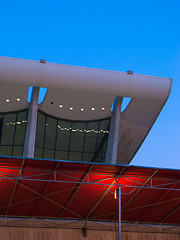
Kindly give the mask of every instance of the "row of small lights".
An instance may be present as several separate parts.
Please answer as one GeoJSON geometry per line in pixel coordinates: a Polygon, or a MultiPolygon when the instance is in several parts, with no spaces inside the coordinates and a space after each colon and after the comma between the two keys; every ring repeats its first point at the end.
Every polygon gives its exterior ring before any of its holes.
{"type": "MultiPolygon", "coordinates": [[[[19,102],[21,99],[19,98],[15,99],[19,102]]],[[[72,111],[74,108],[72,107],[68,108],[72,111]]],[[[93,107],[90,109],[93,111],[96,109],[93,107]]],[[[103,107],[100,109],[103,111],[106,109],[103,107]]],[[[6,99],[6,102],[10,102],[10,100],[8,99],[6,99]]],[[[79,110],[83,111],[86,109],[82,108],[79,110]]],[[[64,107],[62,106],[64,105],[59,105],[60,108],[64,107]]]]}
{"type": "MultiPolygon", "coordinates": [[[[15,99],[19,102],[21,99],[19,98],[15,99]]],[[[6,102],[10,102],[10,100],[8,99],[6,99],[6,102]]]]}
{"type": "MultiPolygon", "coordinates": [[[[84,132],[89,133],[93,132],[98,134],[103,133],[108,133],[108,131],[104,130],[100,130],[98,131],[93,129],[91,130],[82,129],[84,130],[78,129],[74,129],[70,127],[71,128],[63,128],[59,125],[57,126],[60,130],[64,131],[68,131],[79,132],[84,132]]],[[[8,126],[11,125],[17,125],[15,124],[19,125],[23,123],[27,123],[27,120],[23,120],[22,122],[11,122],[4,124],[8,126]]],[[[46,126],[48,125],[46,122],[46,126]]]]}
{"type": "Polygon", "coordinates": [[[12,122],[6,123],[4,124],[8,126],[11,125],[17,125],[15,124],[19,125],[23,123],[27,123],[27,120],[23,120],[22,122],[16,121],[18,122],[12,122]]]}
{"type": "Polygon", "coordinates": [[[74,132],[81,132],[92,133],[90,132],[99,133],[107,133],[109,132],[105,130],[101,130],[97,131],[93,129],[91,130],[82,129],[84,130],[78,129],[66,128],[62,128],[59,124],[58,127],[59,129],[60,127],[60,130],[70,131],[70,130],[74,132]]]}
{"type": "MultiPolygon", "coordinates": [[[[72,111],[74,108],[72,107],[68,108],[72,111]]],[[[93,107],[90,109],[93,111],[96,109],[93,107]]],[[[100,109],[103,111],[106,109],[103,107],[100,109]]],[[[82,108],[79,110],[83,111],[86,109],[82,108]]],[[[64,107],[62,106],[64,105],[59,105],[60,108],[64,107]]]]}
{"type": "MultiPolygon", "coordinates": [[[[19,98],[15,99],[19,102],[21,99],[19,98]]],[[[68,108],[72,111],[74,108],[72,107],[68,108]]],[[[96,109],[93,107],[90,109],[93,111],[96,109]]],[[[103,107],[100,109],[103,111],[106,109],[103,107]]],[[[10,102],[10,100],[8,99],[6,99],[6,102],[10,102]]],[[[83,111],[86,109],[82,108],[79,110],[83,111]]],[[[59,105],[60,108],[64,107],[62,106],[64,105],[59,105]]]]}

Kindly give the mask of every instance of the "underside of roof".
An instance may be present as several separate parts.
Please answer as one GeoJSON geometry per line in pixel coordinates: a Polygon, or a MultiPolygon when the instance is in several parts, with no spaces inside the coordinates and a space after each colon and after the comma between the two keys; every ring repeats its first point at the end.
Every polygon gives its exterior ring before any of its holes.
{"type": "Polygon", "coordinates": [[[73,162],[36,159],[29,159],[4,157],[0,157],[0,189],[1,193],[0,204],[0,217],[7,217],[49,218],[64,219],[68,219],[106,221],[118,221],[118,200],[114,198],[115,189],[121,186],[121,206],[122,222],[169,224],[180,225],[180,182],[179,178],[180,172],[179,170],[160,169],[120,165],[111,165],[73,162]]]}

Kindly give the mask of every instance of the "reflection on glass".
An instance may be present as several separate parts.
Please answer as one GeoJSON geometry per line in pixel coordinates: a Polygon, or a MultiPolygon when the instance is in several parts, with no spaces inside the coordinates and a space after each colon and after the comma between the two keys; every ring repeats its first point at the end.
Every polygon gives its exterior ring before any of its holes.
{"type": "Polygon", "coordinates": [[[13,156],[22,156],[25,134],[27,122],[27,109],[22,111],[11,113],[1,113],[0,116],[0,155],[13,156]]]}
{"type": "Polygon", "coordinates": [[[40,111],[38,113],[38,118],[36,136],[36,140],[35,157],[44,158],[54,159],[75,161],[96,162],[104,162],[108,133],[110,121],[110,118],[100,120],[90,121],[74,121],[58,119],[54,117],[48,115],[40,111]]]}
{"type": "Polygon", "coordinates": [[[68,152],[69,148],[70,139],[71,131],[71,122],[62,120],[60,120],[58,121],[57,130],[56,146],[56,150],[59,150],[68,152]]]}

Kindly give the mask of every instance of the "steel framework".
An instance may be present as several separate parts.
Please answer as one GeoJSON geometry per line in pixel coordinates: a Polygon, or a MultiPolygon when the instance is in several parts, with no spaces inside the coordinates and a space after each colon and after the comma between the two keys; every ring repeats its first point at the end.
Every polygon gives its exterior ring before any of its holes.
{"type": "Polygon", "coordinates": [[[121,239],[121,222],[141,222],[161,224],[169,224],[180,225],[180,219],[177,217],[180,212],[180,189],[179,170],[159,169],[117,165],[107,165],[91,163],[87,163],[60,161],[54,161],[37,159],[9,158],[0,157],[0,189],[4,191],[4,196],[0,200],[0,215],[6,219],[10,217],[22,217],[26,219],[33,218],[39,219],[39,218],[80,220],[84,222],[84,229],[86,229],[86,222],[93,221],[118,222],[119,239],[121,239]],[[115,200],[113,196],[115,189],[119,189],[119,201],[115,200]],[[49,210],[43,207],[48,206],[49,210]],[[157,208],[161,210],[157,213],[157,208]],[[152,217],[147,217],[149,213],[152,217]],[[24,209],[28,206],[28,210],[24,209]]]}

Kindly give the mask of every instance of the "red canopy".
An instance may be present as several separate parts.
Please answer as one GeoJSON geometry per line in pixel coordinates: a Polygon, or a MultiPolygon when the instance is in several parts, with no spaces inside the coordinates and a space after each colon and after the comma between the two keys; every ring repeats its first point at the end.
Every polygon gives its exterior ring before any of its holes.
{"type": "Polygon", "coordinates": [[[6,157],[0,157],[0,216],[13,217],[33,217],[67,219],[110,221],[118,221],[118,200],[114,198],[114,193],[120,182],[122,195],[122,203],[121,207],[122,213],[122,222],[138,222],[172,224],[180,224],[180,170],[161,169],[120,165],[107,165],[103,164],[62,161],[38,159],[30,159],[6,157]]]}

